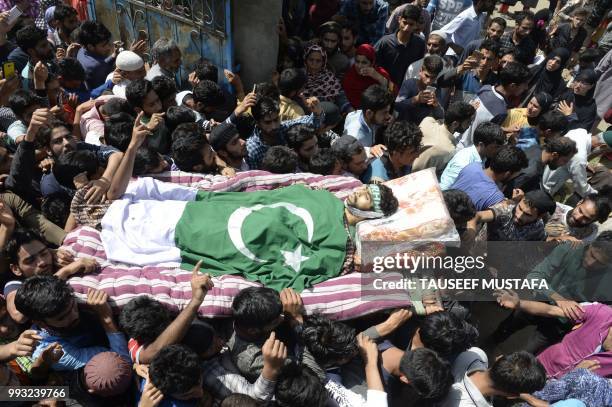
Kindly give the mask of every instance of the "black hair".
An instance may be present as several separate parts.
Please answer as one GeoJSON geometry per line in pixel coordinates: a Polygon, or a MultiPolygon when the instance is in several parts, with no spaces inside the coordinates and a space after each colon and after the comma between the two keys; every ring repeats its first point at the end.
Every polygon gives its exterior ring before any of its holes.
{"type": "Polygon", "coordinates": [[[79,174],[85,172],[89,178],[97,172],[98,168],[98,162],[95,153],[87,150],[81,150],[77,151],[70,151],[59,156],[56,160],[53,166],[52,172],[59,184],[70,189],[76,189],[73,179],[79,174]]]}
{"type": "Polygon", "coordinates": [[[53,14],[53,18],[54,20],[58,20],[60,21],[72,16],[76,16],[78,14],[76,10],[72,7],[65,4],[61,4],[56,5],[53,14]]]}
{"type": "Polygon", "coordinates": [[[281,95],[285,96],[289,96],[290,93],[298,91],[304,87],[307,82],[307,77],[305,72],[302,69],[290,68],[282,71],[280,75],[278,86],[281,95]]]}
{"type": "Polygon", "coordinates": [[[559,155],[564,157],[576,154],[578,151],[575,142],[571,139],[567,137],[552,137],[545,140],[545,144],[544,147],[545,151],[552,153],[558,153],[559,155]]]}
{"type": "Polygon", "coordinates": [[[444,61],[440,56],[436,55],[429,55],[424,58],[422,66],[427,72],[437,75],[441,72],[444,66],[444,61]]]}
{"type": "Polygon", "coordinates": [[[499,72],[499,81],[503,86],[507,86],[513,84],[517,84],[526,83],[529,79],[531,75],[529,69],[523,64],[519,62],[510,62],[499,72]]]}
{"type": "Polygon", "coordinates": [[[317,363],[323,367],[327,367],[336,366],[342,362],[346,363],[358,353],[358,349],[355,330],[342,322],[333,321],[326,317],[319,314],[315,314],[307,317],[304,321],[301,339],[314,358],[317,363]]]}
{"type": "Polygon", "coordinates": [[[501,47],[499,50],[498,55],[500,59],[504,56],[507,55],[513,55],[516,59],[517,51],[516,47],[512,46],[509,47],[501,47]]]}
{"type": "Polygon", "coordinates": [[[319,378],[310,368],[303,365],[301,366],[291,363],[282,368],[276,384],[275,395],[278,407],[326,407],[328,395],[319,378]]]}
{"type": "Polygon", "coordinates": [[[579,53],[578,58],[579,62],[586,63],[593,63],[593,64],[597,62],[601,59],[602,55],[600,49],[596,48],[587,48],[585,49],[579,53]]]}
{"type": "Polygon", "coordinates": [[[573,10],[570,14],[571,17],[579,15],[586,17],[588,17],[589,13],[589,10],[583,7],[577,7],[577,8],[573,10]]]}
{"type": "Polygon", "coordinates": [[[87,20],[82,23],[79,28],[78,42],[85,48],[89,45],[94,46],[111,40],[111,33],[105,25],[99,22],[95,21],[87,20]]]}
{"type": "Polygon", "coordinates": [[[247,140],[253,132],[255,128],[256,124],[255,119],[250,115],[239,115],[234,121],[235,127],[236,127],[241,138],[247,140]]]}
{"type": "Polygon", "coordinates": [[[551,215],[555,212],[556,208],[556,203],[553,198],[548,192],[539,189],[537,190],[530,191],[525,194],[524,199],[527,205],[530,207],[537,209],[539,215],[547,213],[551,215]]]}
{"type": "Polygon", "coordinates": [[[517,12],[515,16],[515,20],[516,26],[520,25],[524,20],[535,21],[535,17],[533,13],[528,11],[524,11],[522,12],[517,12]]]}
{"type": "Polygon", "coordinates": [[[262,160],[261,165],[262,170],[277,174],[286,174],[295,172],[298,164],[298,154],[292,149],[285,146],[271,146],[266,152],[262,160]]]}
{"type": "Polygon", "coordinates": [[[363,145],[356,139],[351,136],[346,135],[348,136],[344,136],[333,144],[331,148],[334,153],[339,160],[344,163],[350,163],[355,155],[361,154],[365,151],[363,145]],[[338,142],[346,137],[351,137],[353,141],[352,143],[344,142],[338,142]]]}
{"type": "Polygon", "coordinates": [[[586,201],[591,201],[595,204],[597,211],[596,218],[598,222],[603,223],[607,220],[609,215],[612,210],[612,204],[608,197],[603,196],[594,193],[588,194],[582,199],[586,201]]]}
{"type": "Polygon", "coordinates": [[[335,154],[331,148],[322,148],[310,158],[309,167],[310,172],[317,174],[326,175],[331,175],[338,160],[335,154]]]}
{"type": "Polygon", "coordinates": [[[255,120],[258,121],[263,120],[267,116],[278,114],[280,110],[279,102],[273,98],[262,96],[264,97],[258,97],[256,102],[254,106],[252,107],[251,112],[255,120]]]}
{"type": "Polygon", "coordinates": [[[57,128],[63,127],[72,133],[73,129],[73,125],[71,123],[67,123],[53,116],[49,121],[48,126],[40,129],[39,130],[36,135],[36,141],[42,146],[50,146],[51,140],[52,131],[57,128]]]}
{"type": "Polygon", "coordinates": [[[406,351],[400,361],[400,372],[409,380],[409,385],[420,399],[434,402],[441,401],[448,393],[453,382],[450,365],[448,361],[442,358],[433,350],[426,348],[418,348],[418,349],[406,351]]]}
{"type": "Polygon", "coordinates": [[[286,136],[286,141],[289,148],[293,149],[297,152],[304,142],[313,138],[313,137],[317,137],[317,133],[311,126],[307,125],[298,124],[293,126],[287,131],[286,136]]]}
{"type": "Polygon", "coordinates": [[[202,367],[200,359],[195,352],[183,345],[174,344],[161,349],[152,361],[149,367],[149,378],[152,384],[156,387],[165,395],[169,396],[173,394],[182,394],[187,392],[195,386],[201,384],[202,372],[202,367]]]}
{"type": "Polygon", "coordinates": [[[151,83],[153,89],[162,102],[172,96],[174,101],[177,91],[177,87],[174,79],[168,77],[164,75],[160,75],[152,79],[151,83]]]}
{"type": "Polygon", "coordinates": [[[408,4],[403,10],[400,16],[400,18],[402,18],[415,21],[417,23],[421,22],[421,13],[422,13],[420,8],[412,4],[408,4]]]}
{"type": "Polygon", "coordinates": [[[507,145],[502,147],[491,161],[490,168],[496,173],[510,172],[515,173],[528,166],[528,161],[524,152],[520,148],[513,146],[507,145]]]}
{"type": "Polygon", "coordinates": [[[262,403],[244,394],[234,393],[224,398],[219,407],[262,407],[262,403]]]}
{"type": "Polygon", "coordinates": [[[107,145],[114,147],[121,151],[125,152],[127,149],[131,140],[132,133],[134,126],[134,118],[130,115],[126,113],[118,113],[112,115],[105,120],[104,125],[104,137],[107,145]]]}
{"type": "Polygon", "coordinates": [[[242,328],[261,328],[274,322],[283,312],[283,307],[278,292],[270,288],[264,287],[249,287],[240,291],[234,298],[232,304],[232,312],[235,325],[242,328]]]}
{"type": "Polygon", "coordinates": [[[42,321],[48,318],[52,318],[62,314],[70,304],[73,299],[73,292],[70,286],[64,281],[55,276],[45,275],[37,275],[27,278],[17,291],[14,300],[16,309],[30,320],[42,321]]]}
{"type": "Polygon", "coordinates": [[[468,119],[473,116],[475,112],[475,108],[470,104],[466,102],[461,101],[457,102],[451,103],[445,112],[444,121],[447,127],[451,125],[454,121],[462,122],[468,119]]]}
{"type": "Polygon", "coordinates": [[[425,347],[436,351],[439,356],[449,361],[453,360],[458,354],[468,349],[474,345],[478,337],[478,330],[466,321],[461,319],[453,313],[446,311],[439,311],[425,316],[422,321],[420,327],[420,337],[425,347]]]}
{"type": "Polygon", "coordinates": [[[443,191],[444,200],[450,215],[456,226],[462,225],[476,216],[477,211],[470,197],[463,191],[456,189],[451,189],[443,191]]]}
{"type": "Polygon", "coordinates": [[[43,102],[41,98],[31,91],[22,89],[17,89],[9,98],[9,107],[17,117],[23,117],[23,115],[27,109],[35,105],[42,106],[43,102]]]}
{"type": "Polygon", "coordinates": [[[11,264],[18,264],[18,253],[21,247],[25,244],[27,244],[33,241],[39,241],[45,244],[45,240],[39,235],[33,231],[28,229],[24,229],[18,228],[13,233],[5,248],[5,252],[11,264]]]}
{"type": "Polygon", "coordinates": [[[480,50],[485,49],[483,50],[487,50],[491,52],[496,56],[498,56],[499,52],[499,46],[497,42],[493,40],[489,39],[484,39],[486,40],[483,40],[479,47],[480,50]]]}
{"type": "Polygon", "coordinates": [[[144,79],[139,80],[131,81],[126,88],[126,98],[129,103],[134,107],[143,108],[144,100],[151,91],[154,91],[151,81],[144,79]]]}
{"type": "Polygon", "coordinates": [[[389,106],[393,103],[393,95],[389,92],[387,88],[381,85],[376,84],[372,85],[365,90],[362,95],[362,100],[361,107],[363,111],[370,110],[375,112],[383,109],[389,106]]]}
{"type": "Polygon", "coordinates": [[[173,316],[167,308],[160,302],[146,295],[141,295],[129,301],[122,309],[119,315],[118,321],[121,328],[129,338],[135,339],[139,344],[144,345],[152,343],[165,329],[172,322],[173,316]]]}
{"type": "Polygon", "coordinates": [[[136,177],[144,174],[148,173],[151,168],[155,168],[159,166],[161,162],[162,158],[159,154],[155,149],[151,147],[141,146],[136,152],[134,160],[132,175],[136,177]]]}
{"type": "Polygon", "coordinates": [[[34,49],[40,41],[46,40],[47,36],[45,31],[34,26],[29,25],[20,29],[16,34],[16,43],[22,51],[24,51],[27,55],[28,49],[34,49]]]}
{"type": "Polygon", "coordinates": [[[63,79],[85,81],[85,71],[82,65],[77,59],[73,58],[62,58],[58,63],[58,75],[63,77],[63,79]]]}
{"type": "Polygon", "coordinates": [[[351,21],[347,20],[341,24],[341,29],[344,30],[348,30],[352,32],[353,37],[357,37],[358,33],[358,29],[355,23],[351,21]]]}
{"type": "Polygon", "coordinates": [[[207,80],[215,82],[218,82],[218,67],[207,60],[201,60],[196,63],[194,70],[197,78],[201,81],[207,80]]]}
{"type": "MultiPolygon", "coordinates": [[[[130,104],[125,98],[114,97],[107,100],[104,104],[99,107],[100,112],[106,116],[111,116],[115,114],[121,113],[125,113],[131,115],[135,114],[130,104]]],[[[132,122],[135,120],[132,118],[132,122]]]]}
{"type": "Polygon", "coordinates": [[[264,82],[256,84],[256,92],[258,97],[267,97],[271,98],[276,101],[280,101],[280,93],[278,87],[272,83],[268,82],[264,82]]]}
{"type": "Polygon", "coordinates": [[[195,87],[193,91],[193,97],[195,103],[202,103],[206,107],[219,107],[225,103],[225,97],[221,89],[217,83],[213,81],[207,80],[203,80],[198,83],[195,87]]]}
{"type": "Polygon", "coordinates": [[[495,361],[489,372],[490,377],[493,382],[496,389],[511,394],[529,393],[530,394],[543,388],[546,382],[546,372],[544,368],[534,355],[525,351],[519,351],[508,355],[504,355],[495,361]]]}
{"type": "Polygon", "coordinates": [[[498,124],[491,122],[484,122],[479,124],[474,131],[474,137],[473,135],[474,145],[482,143],[486,146],[493,144],[504,145],[506,140],[505,135],[502,129],[498,124]]]}
{"type": "Polygon", "coordinates": [[[602,250],[608,259],[610,259],[612,236],[612,231],[602,231],[596,238],[590,246],[596,249],[602,250]]]}
{"type": "Polygon", "coordinates": [[[489,20],[488,27],[495,23],[499,25],[505,30],[506,26],[507,28],[507,23],[505,19],[501,17],[496,17],[489,20]]]}
{"type": "Polygon", "coordinates": [[[324,34],[329,33],[333,33],[337,35],[340,42],[341,38],[341,28],[340,24],[334,21],[329,21],[327,22],[322,24],[319,28],[318,33],[318,37],[322,37],[324,34]]]}
{"type": "Polygon", "coordinates": [[[396,212],[399,205],[398,201],[390,187],[385,186],[387,185],[378,184],[379,189],[381,198],[380,206],[384,216],[389,216],[396,212]]]}
{"type": "Polygon", "coordinates": [[[423,136],[422,132],[418,126],[410,122],[404,121],[395,121],[385,129],[384,136],[385,144],[390,152],[403,152],[410,147],[416,151],[420,148],[423,136]]]}
{"type": "Polygon", "coordinates": [[[65,226],[70,213],[71,201],[73,199],[64,192],[57,192],[50,195],[44,199],[41,208],[43,216],[56,225],[63,229],[65,226]]]}
{"type": "Polygon", "coordinates": [[[169,133],[172,134],[178,125],[185,123],[195,123],[197,118],[195,112],[191,109],[185,106],[170,106],[166,112],[164,123],[169,133]]]}
{"type": "Polygon", "coordinates": [[[183,123],[176,128],[172,135],[171,155],[177,167],[183,171],[193,171],[193,167],[202,163],[202,156],[201,151],[208,143],[204,133],[202,127],[196,123],[183,123]]]}
{"type": "Polygon", "coordinates": [[[538,125],[539,129],[543,130],[549,130],[563,134],[568,130],[569,126],[569,121],[567,117],[559,111],[555,110],[551,110],[539,116],[538,125]]]}

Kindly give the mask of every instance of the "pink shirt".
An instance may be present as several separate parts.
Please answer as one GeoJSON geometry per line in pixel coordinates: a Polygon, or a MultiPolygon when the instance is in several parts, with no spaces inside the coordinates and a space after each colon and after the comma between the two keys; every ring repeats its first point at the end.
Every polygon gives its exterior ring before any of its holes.
{"type": "Polygon", "coordinates": [[[558,378],[574,369],[576,365],[585,360],[599,360],[601,367],[592,372],[603,377],[612,377],[612,351],[603,351],[602,346],[612,325],[612,307],[604,304],[595,303],[584,307],[585,313],[580,326],[564,336],[561,342],[549,347],[539,354],[537,358],[545,367],[548,377],[558,378]]]}
{"type": "Polygon", "coordinates": [[[98,108],[104,104],[108,100],[115,97],[114,95],[107,95],[98,97],[93,108],[89,111],[82,115],[80,121],[80,125],[81,135],[84,141],[90,144],[98,145],[102,144],[100,140],[104,137],[104,122],[98,110],[98,108]]]}

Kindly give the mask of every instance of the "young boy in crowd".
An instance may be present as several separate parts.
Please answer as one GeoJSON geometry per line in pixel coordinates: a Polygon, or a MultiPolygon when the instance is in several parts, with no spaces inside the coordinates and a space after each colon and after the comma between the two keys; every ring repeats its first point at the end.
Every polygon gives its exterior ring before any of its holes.
{"type": "Polygon", "coordinates": [[[294,150],[298,158],[298,167],[296,172],[309,172],[309,163],[312,156],[317,153],[318,149],[317,136],[316,132],[311,127],[304,125],[296,125],[287,132],[287,143],[288,147],[294,150]]]}
{"type": "Polygon", "coordinates": [[[365,90],[362,96],[361,110],[352,112],[347,115],[344,126],[344,133],[353,137],[361,143],[363,147],[371,147],[376,145],[376,136],[378,129],[382,126],[389,124],[391,117],[391,106],[393,102],[393,95],[385,87],[378,85],[372,85],[365,90]]]}
{"type": "Polygon", "coordinates": [[[110,42],[111,38],[111,33],[102,23],[95,21],[86,21],[79,26],[78,42],[82,47],[78,53],[77,58],[85,70],[85,84],[88,90],[93,90],[106,82],[107,75],[113,71],[115,63],[114,45],[110,42]]]}
{"type": "Polygon", "coordinates": [[[155,91],[151,82],[145,79],[133,81],[126,87],[126,97],[129,102],[137,113],[143,113],[141,116],[141,123],[154,133],[147,138],[147,145],[155,149],[160,153],[165,154],[169,152],[171,143],[170,135],[163,123],[163,106],[159,96],[155,91]]]}
{"type": "Polygon", "coordinates": [[[94,315],[87,315],[85,311],[80,311],[72,290],[66,282],[55,276],[41,275],[36,275],[25,280],[15,295],[15,305],[18,311],[33,322],[33,328],[39,331],[40,340],[32,356],[36,358],[51,344],[56,343],[62,347],[64,353],[58,361],[52,366],[53,370],[64,371],[76,370],[86,365],[95,355],[110,350],[118,354],[126,360],[130,360],[125,337],[117,328],[112,316],[112,311],[108,302],[108,296],[105,292],[90,289],[87,296],[87,305],[92,310],[94,315]]]}
{"type": "Polygon", "coordinates": [[[221,123],[213,128],[209,137],[210,144],[216,153],[218,157],[238,172],[250,170],[246,162],[245,157],[247,156],[246,141],[241,138],[237,128],[232,123],[221,123]]]}

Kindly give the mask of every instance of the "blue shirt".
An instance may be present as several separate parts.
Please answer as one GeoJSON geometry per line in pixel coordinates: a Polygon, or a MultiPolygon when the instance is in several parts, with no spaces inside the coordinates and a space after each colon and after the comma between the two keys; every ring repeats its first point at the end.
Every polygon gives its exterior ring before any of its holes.
{"type": "MultiPolygon", "coordinates": [[[[379,157],[373,161],[368,167],[366,171],[362,177],[362,182],[369,183],[373,178],[377,178],[383,181],[387,181],[396,178],[398,178],[389,173],[381,157],[379,157]]],[[[408,174],[412,171],[410,166],[406,166],[402,168],[401,173],[397,176],[400,177],[408,174]]]]}
{"type": "Polygon", "coordinates": [[[387,2],[382,0],[375,0],[375,4],[367,15],[362,14],[360,9],[358,0],[342,0],[339,14],[348,17],[346,18],[358,28],[357,39],[357,45],[365,43],[374,44],[385,34],[385,25],[388,18],[389,11],[387,2]]]}
{"type": "MultiPolygon", "coordinates": [[[[259,169],[264,156],[270,146],[263,141],[261,137],[261,130],[256,126],[253,132],[246,141],[247,153],[246,161],[250,169],[259,169]]],[[[324,119],[324,113],[318,116],[312,114],[308,116],[303,116],[293,120],[282,122],[276,134],[277,140],[275,145],[285,145],[285,135],[290,128],[298,124],[309,125],[315,129],[319,129],[324,119]]]]}
{"type": "MultiPolygon", "coordinates": [[[[450,38],[450,42],[454,43],[465,49],[468,43],[479,38],[482,29],[487,17],[487,13],[477,14],[473,6],[471,6],[460,13],[447,24],[439,30],[442,31],[450,38]]],[[[447,54],[454,55],[454,52],[449,48],[447,54]]]]}
{"type": "Polygon", "coordinates": [[[378,127],[374,123],[371,127],[366,123],[362,109],[349,113],[346,117],[344,127],[344,133],[356,138],[364,147],[371,147],[374,143],[374,139],[375,133],[378,127]]]}
{"type": "Polygon", "coordinates": [[[77,59],[83,67],[86,75],[85,82],[87,89],[92,90],[105,83],[107,75],[115,69],[115,60],[114,56],[102,57],[89,53],[85,48],[81,48],[77,55],[77,59]]]}
{"type": "Polygon", "coordinates": [[[62,346],[64,353],[58,362],[52,366],[53,370],[62,371],[76,370],[84,366],[95,356],[100,353],[110,351],[115,352],[131,363],[126,339],[122,332],[106,333],[110,349],[103,346],[88,346],[92,341],[90,332],[69,336],[59,336],[37,327],[33,325],[32,329],[37,329],[42,338],[32,355],[32,360],[36,360],[45,348],[55,342],[62,346]]]}
{"type": "Polygon", "coordinates": [[[486,175],[482,167],[481,163],[475,162],[466,166],[459,174],[457,178],[450,189],[457,189],[465,192],[471,199],[475,206],[477,211],[482,211],[504,200],[504,196],[492,179],[486,175]]]}

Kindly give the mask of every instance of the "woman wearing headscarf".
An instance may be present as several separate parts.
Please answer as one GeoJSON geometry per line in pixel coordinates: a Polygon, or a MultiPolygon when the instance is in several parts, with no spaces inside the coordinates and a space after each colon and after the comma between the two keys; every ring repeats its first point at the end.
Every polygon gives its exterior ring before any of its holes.
{"type": "Polygon", "coordinates": [[[568,117],[570,120],[570,129],[582,128],[590,133],[597,119],[597,106],[594,97],[595,86],[597,82],[597,76],[594,70],[587,69],[580,72],[576,77],[571,87],[558,98],[558,102],[565,101],[567,105],[573,106],[574,113],[568,117]]]}
{"type": "Polygon", "coordinates": [[[307,77],[307,81],[303,93],[305,97],[316,97],[321,101],[326,101],[333,102],[343,110],[350,107],[339,80],[327,67],[327,59],[325,51],[318,45],[312,45],[306,49],[304,56],[307,77]]]}
{"type": "Polygon", "coordinates": [[[552,96],[545,92],[537,92],[528,103],[526,108],[515,108],[510,110],[507,117],[502,126],[511,137],[516,139],[516,143],[517,147],[524,149],[538,143],[538,137],[536,129],[539,119],[543,114],[550,110],[554,100],[552,96]]]}
{"type": "Polygon", "coordinates": [[[361,105],[361,100],[362,94],[370,85],[379,84],[385,86],[394,94],[396,90],[396,87],[390,78],[389,73],[383,68],[375,65],[376,53],[374,48],[369,44],[361,44],[356,51],[355,62],[344,78],[342,85],[348,100],[354,109],[359,109],[361,105]]]}
{"type": "Polygon", "coordinates": [[[564,48],[558,48],[549,53],[545,61],[532,69],[532,76],[529,85],[529,91],[522,105],[526,106],[532,98],[535,93],[541,92],[545,92],[549,94],[554,98],[558,96],[564,91],[566,84],[562,77],[562,72],[570,57],[570,52],[564,48]]]}

